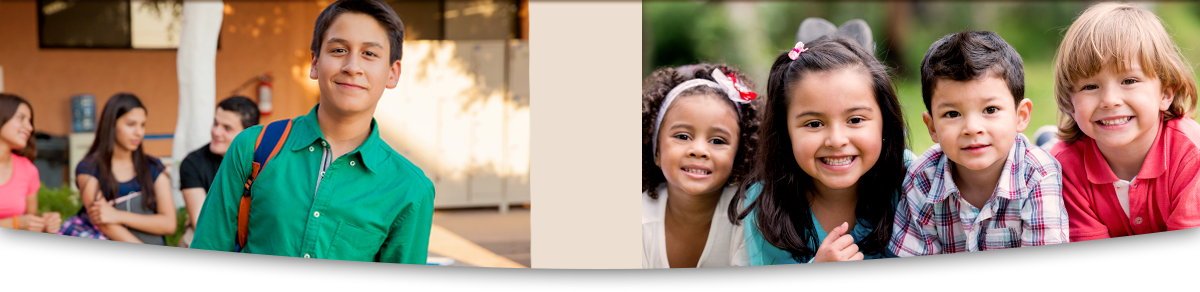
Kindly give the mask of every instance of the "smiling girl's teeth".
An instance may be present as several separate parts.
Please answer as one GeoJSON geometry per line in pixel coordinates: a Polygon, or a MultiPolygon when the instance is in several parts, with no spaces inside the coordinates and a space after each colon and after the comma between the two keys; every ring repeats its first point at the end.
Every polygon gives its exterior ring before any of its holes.
{"type": "Polygon", "coordinates": [[[1100,120],[1099,123],[1106,126],[1110,126],[1123,124],[1131,119],[1133,117],[1123,117],[1125,118],[1114,119],[1104,120],[1100,120]]]}
{"type": "Polygon", "coordinates": [[[821,158],[822,162],[826,163],[825,164],[838,166],[842,165],[846,165],[853,161],[854,156],[847,156],[849,157],[837,158],[821,158]]]}
{"type": "Polygon", "coordinates": [[[686,169],[682,169],[686,172],[699,174],[703,174],[705,175],[710,174],[710,172],[698,169],[690,169],[684,168],[686,169]]]}

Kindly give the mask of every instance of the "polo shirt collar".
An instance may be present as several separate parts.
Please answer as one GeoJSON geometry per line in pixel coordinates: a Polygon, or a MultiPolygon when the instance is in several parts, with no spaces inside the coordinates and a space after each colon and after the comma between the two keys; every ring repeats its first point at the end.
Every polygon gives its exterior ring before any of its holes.
{"type": "MultiPolygon", "coordinates": [[[[1103,155],[1096,144],[1095,140],[1090,137],[1084,136],[1081,140],[1084,144],[1084,164],[1089,182],[1093,184],[1111,184],[1120,180],[1111,169],[1103,155]]],[[[1162,122],[1158,131],[1140,170],[1135,177],[1139,179],[1154,179],[1166,172],[1165,162],[1169,161],[1165,149],[1166,145],[1164,133],[1166,133],[1167,123],[1162,122]]]]}
{"type": "MultiPolygon", "coordinates": [[[[307,115],[298,117],[294,120],[291,132],[288,139],[290,145],[289,149],[293,151],[299,151],[308,147],[319,141],[326,141],[318,123],[317,116],[317,110],[320,104],[316,104],[307,115]]],[[[346,154],[349,155],[358,154],[360,162],[369,172],[376,173],[377,168],[387,159],[386,153],[382,152],[382,141],[379,135],[376,119],[372,118],[370,134],[366,140],[355,149],[346,154]]]]}
{"type": "MultiPolygon", "coordinates": [[[[1018,194],[1013,176],[1017,169],[1013,166],[1018,158],[1017,152],[1024,153],[1027,146],[1028,141],[1023,139],[1023,135],[1017,135],[1016,141],[1010,149],[995,188],[993,192],[993,196],[998,196],[1010,200],[1017,199],[1018,194]]],[[[958,192],[957,187],[953,180],[953,172],[956,165],[943,153],[939,163],[941,164],[939,178],[941,181],[942,187],[941,191],[935,193],[928,199],[930,203],[940,202],[946,200],[951,192],[958,192]]]]}

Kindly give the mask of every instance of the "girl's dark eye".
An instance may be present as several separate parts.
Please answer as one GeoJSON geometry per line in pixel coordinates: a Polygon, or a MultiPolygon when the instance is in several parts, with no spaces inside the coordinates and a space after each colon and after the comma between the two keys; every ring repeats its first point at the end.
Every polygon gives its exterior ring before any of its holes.
{"type": "Polygon", "coordinates": [[[956,118],[960,116],[960,113],[956,111],[951,111],[944,113],[943,116],[949,118],[956,118]]]}
{"type": "Polygon", "coordinates": [[[345,52],[345,50],[341,48],[337,48],[332,50],[331,49],[331,53],[340,53],[345,52]]]}
{"type": "Polygon", "coordinates": [[[993,114],[999,111],[999,108],[994,106],[993,106],[986,108],[984,112],[988,114],[993,114]]]}
{"type": "Polygon", "coordinates": [[[1122,81],[1122,84],[1125,85],[1129,85],[1137,82],[1137,80],[1132,78],[1130,78],[1122,81]]]}
{"type": "Polygon", "coordinates": [[[377,55],[373,52],[368,51],[368,52],[365,53],[369,56],[376,57],[377,55]]]}
{"type": "Polygon", "coordinates": [[[857,124],[862,122],[866,120],[865,119],[860,117],[855,117],[853,118],[852,118],[848,121],[852,124],[857,124]]]}
{"type": "Polygon", "coordinates": [[[711,140],[710,139],[710,143],[721,145],[728,144],[724,139],[719,138],[715,138],[711,140]]]}
{"type": "Polygon", "coordinates": [[[1099,88],[1095,85],[1090,84],[1084,86],[1080,89],[1081,91],[1086,90],[1093,90],[1099,88]]]}
{"type": "Polygon", "coordinates": [[[685,140],[691,140],[691,138],[689,135],[681,133],[677,134],[671,137],[678,139],[685,140]]]}
{"type": "Polygon", "coordinates": [[[812,128],[818,128],[824,125],[821,122],[817,121],[812,121],[807,123],[806,123],[802,126],[812,128]]]}

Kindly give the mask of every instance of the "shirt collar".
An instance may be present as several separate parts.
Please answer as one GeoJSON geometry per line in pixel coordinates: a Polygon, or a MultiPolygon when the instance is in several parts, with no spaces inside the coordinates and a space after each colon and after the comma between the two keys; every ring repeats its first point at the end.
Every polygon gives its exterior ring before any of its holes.
{"type": "MultiPolygon", "coordinates": [[[[316,104],[307,115],[301,116],[294,119],[292,129],[288,139],[291,151],[299,151],[308,147],[320,141],[325,141],[317,119],[317,110],[320,104],[316,104]]],[[[379,135],[378,128],[376,120],[372,117],[370,134],[366,140],[355,149],[346,154],[351,155],[358,154],[361,164],[369,171],[373,173],[387,158],[386,154],[381,149],[383,143],[379,135]]]]}
{"type": "MultiPolygon", "coordinates": [[[[1019,195],[1016,189],[1015,180],[1013,179],[1014,173],[1018,169],[1013,165],[1019,157],[1016,153],[1023,153],[1026,151],[1028,140],[1024,139],[1024,135],[1017,133],[1016,141],[1010,149],[995,188],[993,192],[993,196],[999,196],[1011,200],[1015,199],[1019,195]]],[[[953,170],[955,166],[953,161],[949,160],[947,156],[943,153],[938,164],[937,178],[941,181],[942,189],[928,197],[928,203],[935,203],[943,201],[950,197],[950,193],[958,191],[957,187],[953,180],[953,170]]],[[[940,145],[935,145],[935,147],[940,147],[940,145]]]]}
{"type": "MultiPolygon", "coordinates": [[[[1114,173],[1096,144],[1095,140],[1085,135],[1079,142],[1084,142],[1084,164],[1089,182],[1093,184],[1111,184],[1120,180],[1114,173]]],[[[1153,143],[1147,154],[1142,166],[1134,178],[1151,179],[1156,178],[1165,172],[1165,162],[1168,161],[1164,134],[1167,130],[1168,122],[1162,122],[1160,126],[1153,143]]]]}

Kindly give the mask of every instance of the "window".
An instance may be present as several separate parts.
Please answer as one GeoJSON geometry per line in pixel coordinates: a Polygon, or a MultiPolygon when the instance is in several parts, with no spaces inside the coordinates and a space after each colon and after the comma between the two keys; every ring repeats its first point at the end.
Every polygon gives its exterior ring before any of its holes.
{"type": "Polygon", "coordinates": [[[66,0],[38,0],[39,28],[39,48],[84,48],[173,49],[178,47],[181,27],[182,0],[132,0],[110,1],[66,0]]]}
{"type": "Polygon", "coordinates": [[[518,13],[521,8],[519,0],[451,0],[431,1],[385,0],[405,23],[405,40],[499,40],[523,38],[519,22],[518,13]]]}

